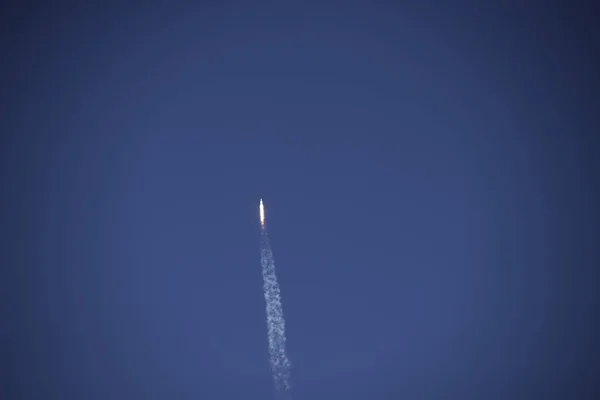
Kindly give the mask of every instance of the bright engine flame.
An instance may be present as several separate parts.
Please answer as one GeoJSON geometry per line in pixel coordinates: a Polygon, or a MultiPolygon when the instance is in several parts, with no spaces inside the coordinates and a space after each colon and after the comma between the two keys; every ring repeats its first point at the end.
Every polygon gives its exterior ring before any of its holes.
{"type": "Polygon", "coordinates": [[[265,218],[264,207],[262,199],[260,199],[259,209],[260,221],[261,226],[264,227],[265,218]]]}

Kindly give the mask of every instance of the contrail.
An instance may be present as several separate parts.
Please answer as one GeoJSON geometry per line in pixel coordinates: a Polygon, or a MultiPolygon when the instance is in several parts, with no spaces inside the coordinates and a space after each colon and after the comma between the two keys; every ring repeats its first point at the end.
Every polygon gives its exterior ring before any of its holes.
{"type": "Polygon", "coordinates": [[[276,391],[279,396],[283,398],[289,398],[289,394],[290,386],[289,381],[291,364],[287,356],[286,351],[285,323],[281,301],[280,290],[275,271],[275,266],[266,228],[264,206],[261,198],[259,208],[259,213],[261,229],[261,260],[266,311],[270,360],[276,391]]]}

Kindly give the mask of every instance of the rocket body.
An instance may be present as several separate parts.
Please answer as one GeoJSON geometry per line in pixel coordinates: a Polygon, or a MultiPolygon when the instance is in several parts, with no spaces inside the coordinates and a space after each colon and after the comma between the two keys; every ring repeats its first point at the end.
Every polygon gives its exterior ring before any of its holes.
{"type": "Polygon", "coordinates": [[[264,228],[265,219],[265,215],[263,202],[261,198],[260,200],[259,209],[259,216],[260,220],[261,228],[264,228]]]}

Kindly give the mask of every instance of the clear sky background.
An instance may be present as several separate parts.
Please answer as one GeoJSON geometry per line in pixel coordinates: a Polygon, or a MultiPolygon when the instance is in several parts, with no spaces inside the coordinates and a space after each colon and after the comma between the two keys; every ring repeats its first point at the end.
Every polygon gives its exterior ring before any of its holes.
{"type": "Polygon", "coordinates": [[[216,1],[104,6],[5,6],[1,24],[2,108],[0,149],[2,249],[1,255],[0,396],[4,399],[272,399],[259,254],[258,200],[263,197],[283,299],[294,399],[592,399],[598,389],[598,208],[599,54],[598,12],[579,3],[466,1],[362,2],[301,1],[237,2],[216,1]]]}

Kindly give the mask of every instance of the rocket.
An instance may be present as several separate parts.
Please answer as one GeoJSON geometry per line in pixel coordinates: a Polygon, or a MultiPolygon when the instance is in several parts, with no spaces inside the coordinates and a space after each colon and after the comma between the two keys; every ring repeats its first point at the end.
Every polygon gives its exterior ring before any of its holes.
{"type": "Polygon", "coordinates": [[[265,218],[264,207],[263,202],[261,197],[259,205],[259,216],[260,220],[261,228],[264,228],[265,218]]]}

